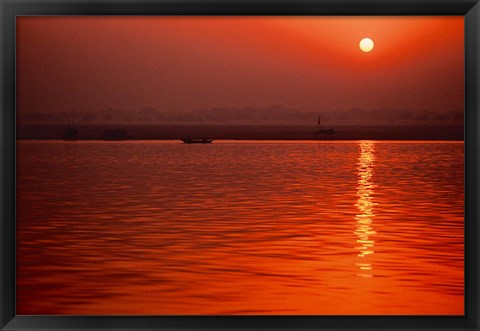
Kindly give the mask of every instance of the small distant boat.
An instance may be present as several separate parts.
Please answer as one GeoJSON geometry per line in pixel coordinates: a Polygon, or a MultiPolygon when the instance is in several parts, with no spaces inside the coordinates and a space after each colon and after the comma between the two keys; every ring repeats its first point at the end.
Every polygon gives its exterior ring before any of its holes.
{"type": "Polygon", "coordinates": [[[73,141],[78,140],[78,130],[75,125],[73,121],[68,123],[67,127],[66,127],[63,135],[63,139],[67,141],[73,141]]]}
{"type": "Polygon", "coordinates": [[[206,138],[206,137],[199,139],[193,139],[190,137],[189,137],[185,139],[179,139],[182,141],[187,144],[209,144],[213,142],[213,139],[206,138]]]}
{"type": "Polygon", "coordinates": [[[335,134],[336,132],[335,130],[330,128],[328,129],[322,129],[321,126],[321,116],[319,115],[317,124],[319,129],[318,130],[316,133],[319,134],[335,134]]]}
{"type": "Polygon", "coordinates": [[[113,129],[105,130],[102,135],[103,140],[126,140],[127,138],[127,133],[125,129],[121,128],[115,128],[117,129],[113,129]]]}

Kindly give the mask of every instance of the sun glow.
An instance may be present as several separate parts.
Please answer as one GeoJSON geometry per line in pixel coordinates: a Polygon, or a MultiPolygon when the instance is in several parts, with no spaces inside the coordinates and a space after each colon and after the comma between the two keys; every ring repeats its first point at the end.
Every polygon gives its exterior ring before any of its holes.
{"type": "Polygon", "coordinates": [[[368,38],[363,38],[359,43],[359,45],[360,49],[364,52],[370,52],[372,51],[374,47],[374,43],[372,39],[368,38]]]}

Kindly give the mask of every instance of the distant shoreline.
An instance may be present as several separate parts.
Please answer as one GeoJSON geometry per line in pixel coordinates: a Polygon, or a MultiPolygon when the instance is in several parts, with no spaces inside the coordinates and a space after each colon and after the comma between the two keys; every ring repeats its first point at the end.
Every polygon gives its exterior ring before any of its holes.
{"type": "MultiPolygon", "coordinates": [[[[313,126],[296,126],[274,125],[205,126],[167,125],[133,125],[129,126],[115,125],[78,125],[78,140],[102,140],[102,132],[114,128],[124,128],[127,133],[127,140],[174,140],[188,137],[197,138],[207,137],[217,140],[333,140],[441,140],[464,141],[464,126],[458,126],[330,126],[321,129],[334,129],[335,133],[331,134],[325,133],[317,133],[319,127],[313,126]]],[[[58,125],[26,125],[17,127],[17,140],[61,140],[66,126],[58,125]]]]}

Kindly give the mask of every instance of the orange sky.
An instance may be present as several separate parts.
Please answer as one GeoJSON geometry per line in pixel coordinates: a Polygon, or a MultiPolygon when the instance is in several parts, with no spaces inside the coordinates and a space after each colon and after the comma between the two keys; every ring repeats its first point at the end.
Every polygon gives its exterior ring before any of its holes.
{"type": "Polygon", "coordinates": [[[278,104],[304,111],[364,109],[400,109],[438,112],[463,109],[463,65],[463,17],[210,17],[17,17],[17,89],[19,113],[27,112],[93,111],[110,107],[126,110],[152,107],[158,110],[185,111],[203,107],[262,107],[278,104]],[[364,36],[374,39],[375,47],[371,53],[362,53],[357,44],[364,36]]]}

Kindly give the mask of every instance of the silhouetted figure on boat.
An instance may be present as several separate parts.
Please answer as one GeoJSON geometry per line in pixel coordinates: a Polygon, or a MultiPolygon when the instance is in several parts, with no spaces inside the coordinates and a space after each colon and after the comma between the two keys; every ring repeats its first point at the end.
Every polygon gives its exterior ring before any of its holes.
{"type": "Polygon", "coordinates": [[[68,125],[66,127],[63,135],[63,139],[69,141],[73,141],[78,140],[78,130],[75,125],[73,121],[69,121],[68,125]]]}
{"type": "Polygon", "coordinates": [[[116,129],[112,129],[104,130],[102,137],[105,140],[125,140],[128,138],[127,134],[126,129],[122,128],[114,128],[116,129]]]}

